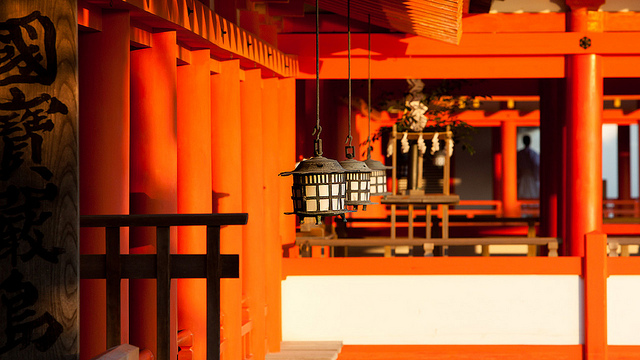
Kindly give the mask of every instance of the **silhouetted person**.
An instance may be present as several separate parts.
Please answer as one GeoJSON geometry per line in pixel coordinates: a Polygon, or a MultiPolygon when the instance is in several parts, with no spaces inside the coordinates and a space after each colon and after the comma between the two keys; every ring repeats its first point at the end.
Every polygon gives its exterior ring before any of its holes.
{"type": "Polygon", "coordinates": [[[518,198],[523,199],[535,199],[539,198],[539,154],[530,148],[530,144],[531,140],[529,136],[525,134],[523,141],[525,148],[517,152],[517,174],[518,198]]]}

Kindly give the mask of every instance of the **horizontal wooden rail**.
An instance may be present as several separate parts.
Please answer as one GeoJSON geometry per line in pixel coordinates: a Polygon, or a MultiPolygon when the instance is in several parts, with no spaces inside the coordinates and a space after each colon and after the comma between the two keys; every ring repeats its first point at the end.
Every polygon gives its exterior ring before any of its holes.
{"type": "MultiPolygon", "coordinates": [[[[156,279],[156,254],[120,254],[120,273],[122,279],[156,279]]],[[[171,254],[170,260],[171,262],[170,277],[178,279],[183,278],[206,278],[206,266],[207,256],[196,254],[171,254]]],[[[95,255],[81,255],[80,272],[82,279],[106,279],[106,256],[99,254],[95,255]]],[[[238,255],[227,255],[221,254],[220,258],[221,278],[239,278],[239,259],[238,255]]]]}
{"type": "Polygon", "coordinates": [[[427,244],[439,246],[458,246],[481,245],[516,245],[520,244],[531,245],[544,245],[548,246],[549,256],[553,257],[557,256],[558,243],[561,239],[552,237],[498,237],[476,238],[459,238],[437,239],[416,239],[400,238],[392,239],[388,237],[369,237],[367,238],[357,238],[321,239],[308,239],[300,238],[296,239],[296,244],[302,248],[307,248],[311,246],[344,246],[367,247],[394,246],[421,246],[427,244]]]}
{"type": "Polygon", "coordinates": [[[157,226],[214,226],[237,225],[247,225],[248,215],[243,213],[231,213],[229,214],[143,214],[121,215],[88,215],[80,217],[80,227],[114,227],[157,226]]]}
{"type": "Polygon", "coordinates": [[[120,345],[121,331],[120,319],[121,313],[121,298],[120,287],[122,278],[143,278],[156,279],[157,289],[157,360],[168,360],[171,352],[170,307],[170,296],[171,278],[206,278],[207,294],[207,359],[220,359],[220,278],[230,277],[236,279],[239,275],[239,255],[220,255],[220,230],[223,225],[246,225],[248,218],[248,214],[140,214],[136,215],[102,215],[80,216],[80,227],[105,227],[106,239],[106,249],[105,254],[80,255],[80,279],[106,279],[107,287],[107,347],[120,345]],[[170,230],[172,226],[206,226],[206,254],[170,254],[170,230]],[[156,254],[120,254],[120,227],[156,227],[156,254]]]}

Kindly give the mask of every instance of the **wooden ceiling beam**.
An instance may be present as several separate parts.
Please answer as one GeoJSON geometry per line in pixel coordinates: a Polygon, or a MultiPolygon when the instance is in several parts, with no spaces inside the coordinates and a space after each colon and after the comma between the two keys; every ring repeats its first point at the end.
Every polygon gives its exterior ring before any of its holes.
{"type": "Polygon", "coordinates": [[[266,76],[294,77],[298,68],[296,56],[288,55],[278,49],[252,33],[223,18],[198,1],[190,2],[179,0],[87,0],[93,6],[102,9],[121,9],[130,11],[132,28],[132,43],[148,46],[143,35],[145,31],[134,32],[133,28],[140,29],[147,29],[151,32],[159,29],[176,31],[179,45],[187,49],[198,49],[209,48],[212,56],[222,59],[239,58],[242,65],[251,68],[260,67],[266,76]]]}

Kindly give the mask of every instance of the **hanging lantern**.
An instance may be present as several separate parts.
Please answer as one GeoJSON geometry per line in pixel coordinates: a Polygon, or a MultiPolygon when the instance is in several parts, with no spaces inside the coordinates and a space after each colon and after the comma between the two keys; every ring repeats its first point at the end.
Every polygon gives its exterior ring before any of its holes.
{"type": "Polygon", "coordinates": [[[349,157],[349,153],[347,153],[348,159],[340,162],[340,165],[345,169],[346,183],[346,205],[353,206],[356,211],[359,205],[363,205],[363,210],[366,210],[367,205],[376,204],[370,201],[370,180],[372,171],[365,162],[359,161],[349,157]]]}
{"type": "Polygon", "coordinates": [[[351,144],[353,138],[352,135],[351,97],[352,99],[351,68],[351,43],[350,20],[350,1],[347,2],[348,36],[348,134],[345,143],[345,154],[347,159],[339,163],[346,171],[346,205],[351,206],[357,211],[359,205],[363,205],[363,210],[366,210],[366,205],[375,204],[370,201],[370,180],[371,170],[364,162],[354,159],[354,148],[351,144]]]}
{"type": "Polygon", "coordinates": [[[288,214],[296,214],[302,219],[306,217],[316,218],[316,223],[320,223],[322,218],[326,216],[333,216],[338,215],[344,218],[344,214],[349,211],[345,209],[346,179],[345,170],[337,161],[318,155],[308,160],[304,160],[299,163],[294,171],[280,173],[281,176],[293,175],[292,197],[294,208],[294,212],[288,214]]]}
{"type": "MultiPolygon", "coordinates": [[[[363,162],[371,169],[370,182],[370,194],[373,196],[381,196],[392,195],[387,189],[387,177],[386,170],[394,168],[393,167],[385,165],[378,161],[371,158],[371,137],[370,134],[368,138],[367,155],[367,159],[363,162]]],[[[371,64],[371,33],[370,14],[368,17],[368,133],[371,134],[371,64]]]]}
{"type": "Polygon", "coordinates": [[[280,173],[280,176],[293,175],[292,198],[295,212],[289,214],[297,214],[301,221],[305,218],[315,218],[317,225],[327,216],[340,216],[345,219],[344,213],[351,212],[345,208],[346,184],[345,169],[335,160],[329,159],[322,156],[322,141],[319,136],[322,131],[320,124],[319,65],[319,8],[316,0],[316,126],[313,132],[316,137],[314,144],[314,157],[300,162],[293,171],[280,173]]]}
{"type": "Polygon", "coordinates": [[[392,194],[387,189],[387,177],[386,170],[393,168],[391,166],[387,166],[383,164],[379,161],[372,159],[370,157],[363,162],[371,169],[370,182],[370,191],[372,196],[384,196],[392,194]]]}

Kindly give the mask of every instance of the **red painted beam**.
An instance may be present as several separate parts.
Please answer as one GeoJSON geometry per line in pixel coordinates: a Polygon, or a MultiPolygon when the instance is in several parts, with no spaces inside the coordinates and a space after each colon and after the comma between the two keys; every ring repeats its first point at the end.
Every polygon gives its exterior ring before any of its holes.
{"type": "MultiPolygon", "coordinates": [[[[487,56],[504,55],[513,56],[524,55],[531,56],[577,54],[640,54],[640,32],[615,32],[595,33],[574,32],[543,33],[464,33],[459,46],[417,36],[402,34],[371,34],[372,56],[382,54],[387,57],[430,56],[487,56]],[[586,50],[580,46],[580,39],[587,35],[591,40],[591,44],[586,50]]],[[[279,34],[279,44],[284,52],[296,54],[315,54],[315,34],[279,34]]],[[[320,34],[320,58],[347,57],[347,34],[320,34]]],[[[352,34],[352,57],[366,57],[367,41],[367,34],[352,34]]]]}

